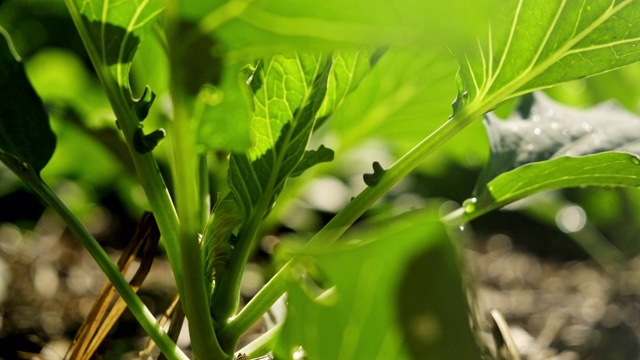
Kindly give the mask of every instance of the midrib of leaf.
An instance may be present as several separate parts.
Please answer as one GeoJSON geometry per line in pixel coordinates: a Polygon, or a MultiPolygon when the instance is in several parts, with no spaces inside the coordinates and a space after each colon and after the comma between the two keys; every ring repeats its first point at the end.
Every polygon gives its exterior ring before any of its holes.
{"type": "MultiPolygon", "coordinates": [[[[323,56],[319,54],[317,63],[312,78],[311,87],[304,81],[304,95],[297,113],[289,108],[289,112],[295,117],[289,122],[293,125],[289,129],[286,134],[281,134],[280,136],[285,135],[284,144],[282,151],[278,152],[273,162],[267,189],[268,193],[262,195],[271,198],[271,192],[278,186],[278,178],[283,176],[280,174],[281,166],[288,151],[289,146],[296,138],[300,134],[295,134],[296,126],[300,120],[304,107],[309,105],[310,96],[312,93],[312,87],[316,79],[323,64],[322,60],[323,56]]],[[[273,137],[271,126],[271,122],[267,118],[269,132],[271,139],[271,149],[276,150],[276,141],[273,137]]],[[[298,54],[296,54],[298,69],[303,80],[305,76],[304,70],[301,66],[302,62],[298,54]]],[[[313,126],[315,119],[310,122],[309,126],[313,126]]],[[[263,88],[266,95],[267,89],[266,84],[263,88]]],[[[289,102],[286,107],[290,107],[289,102]]],[[[266,105],[268,106],[268,100],[266,105]]]]}
{"type": "MultiPolygon", "coordinates": [[[[364,38],[371,37],[371,26],[354,23],[339,22],[323,19],[304,17],[288,17],[271,13],[254,7],[252,7],[240,14],[239,18],[248,23],[258,28],[277,34],[282,35],[308,37],[330,41],[339,40],[343,41],[346,33],[352,37],[352,41],[357,42],[364,38]],[[309,29],[317,29],[321,28],[325,30],[322,34],[309,29]]],[[[378,39],[371,42],[378,42],[378,39]]]]}
{"type": "Polygon", "coordinates": [[[204,33],[209,33],[214,31],[228,21],[238,17],[245,11],[250,4],[251,1],[243,0],[240,1],[236,0],[232,0],[220,6],[215,10],[206,15],[198,24],[204,33]]]}
{"type": "MultiPolygon", "coordinates": [[[[611,7],[581,32],[569,40],[539,65],[535,64],[544,48],[549,37],[555,28],[559,16],[567,1],[565,0],[562,4],[554,21],[552,26],[548,31],[536,55],[528,68],[513,80],[498,90],[492,95],[485,98],[489,92],[501,69],[505,59],[508,55],[512,37],[515,31],[520,7],[524,0],[520,0],[516,14],[509,36],[508,44],[504,51],[498,68],[495,74],[492,74],[492,69],[493,49],[490,31],[489,35],[489,81],[483,86],[482,90],[472,101],[468,106],[471,112],[478,109],[486,111],[494,107],[499,103],[509,98],[519,96],[530,92],[535,89],[525,89],[519,92],[517,90],[542,73],[552,65],[556,63],[567,55],[578,53],[590,48],[584,48],[571,50],[571,48],[582,40],[603,23],[632,2],[634,0],[626,0],[618,5],[613,7],[614,1],[611,7]]],[[[618,43],[623,43],[633,41],[633,39],[627,39],[598,45],[599,48],[608,47],[618,43]]],[[[472,70],[471,64],[467,61],[473,81],[476,82],[475,74],[472,70]]],[[[484,72],[484,65],[486,61],[483,55],[482,59],[484,72]]],[[[580,18],[575,21],[577,27],[580,18]]],[[[482,54],[482,47],[480,48],[482,54]]]]}

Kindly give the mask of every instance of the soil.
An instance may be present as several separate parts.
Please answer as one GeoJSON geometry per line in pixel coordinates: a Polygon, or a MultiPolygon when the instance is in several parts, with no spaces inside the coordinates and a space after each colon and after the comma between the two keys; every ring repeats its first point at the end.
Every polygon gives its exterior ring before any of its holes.
{"type": "MultiPolygon", "coordinates": [[[[466,245],[465,251],[473,290],[471,297],[479,323],[481,337],[488,346],[492,346],[490,310],[499,309],[509,323],[510,333],[523,360],[547,359],[564,360],[588,359],[599,360],[640,359],[640,257],[616,269],[605,269],[591,260],[563,260],[541,257],[518,248],[510,237],[502,234],[494,234],[466,245]]],[[[10,223],[0,223],[0,358],[8,360],[18,358],[62,359],[77,329],[104,283],[105,278],[87,253],[52,215],[45,211],[32,231],[25,231],[10,223]]],[[[153,313],[161,313],[170,303],[175,291],[167,262],[158,256],[140,294],[153,313]]],[[[126,313],[110,335],[105,347],[110,349],[110,358],[136,358],[137,352],[146,345],[146,340],[130,314],[126,313]]],[[[119,256],[118,246],[105,245],[114,260],[119,256]]],[[[181,345],[187,345],[189,340],[181,339],[181,345]]],[[[253,331],[261,331],[258,325],[253,331]]]]}

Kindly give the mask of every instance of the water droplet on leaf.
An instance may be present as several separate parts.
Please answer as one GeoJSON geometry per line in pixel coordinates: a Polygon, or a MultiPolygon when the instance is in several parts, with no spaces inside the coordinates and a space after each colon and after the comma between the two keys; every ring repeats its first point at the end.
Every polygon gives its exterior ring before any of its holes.
{"type": "Polygon", "coordinates": [[[307,357],[306,353],[302,347],[300,345],[293,353],[293,357],[292,355],[293,360],[303,360],[307,359],[307,357]]]}
{"type": "Polygon", "coordinates": [[[466,200],[463,202],[462,207],[463,207],[465,212],[468,213],[474,212],[476,208],[477,198],[474,197],[466,200]]]}
{"type": "Polygon", "coordinates": [[[640,160],[639,158],[635,156],[631,156],[630,159],[631,162],[635,165],[640,165],[640,160]]]}

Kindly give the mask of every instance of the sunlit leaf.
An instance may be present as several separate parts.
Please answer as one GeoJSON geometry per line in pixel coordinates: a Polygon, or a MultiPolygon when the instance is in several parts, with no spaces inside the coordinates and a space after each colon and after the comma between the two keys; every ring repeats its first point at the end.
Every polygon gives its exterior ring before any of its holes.
{"type": "Polygon", "coordinates": [[[322,251],[300,252],[292,274],[292,280],[288,289],[288,314],[276,348],[278,359],[298,359],[294,353],[302,351],[311,359],[479,359],[479,351],[469,326],[468,309],[455,250],[433,210],[406,215],[361,234],[351,236],[350,240],[362,240],[363,242],[322,251]]]}
{"type": "MultiPolygon", "coordinates": [[[[250,77],[250,85],[253,92],[254,110],[251,126],[251,134],[254,146],[244,153],[232,153],[229,166],[229,186],[243,217],[243,222],[237,233],[237,247],[247,249],[253,240],[256,225],[270,212],[288,177],[297,176],[315,164],[333,159],[333,152],[323,146],[311,151],[306,150],[312,132],[323,121],[317,117],[322,108],[325,119],[359,83],[362,77],[362,53],[348,55],[344,54],[332,55],[296,53],[286,56],[281,54],[260,62],[250,77]]],[[[233,265],[239,261],[237,257],[247,254],[234,249],[228,261],[233,265]]],[[[231,285],[233,277],[224,277],[214,291],[231,285]]],[[[221,297],[214,293],[214,310],[225,311],[223,306],[215,306],[221,297]]],[[[367,67],[371,66],[370,61],[365,61],[367,67]]],[[[214,313],[214,316],[229,316],[214,313]]]]}
{"type": "Polygon", "coordinates": [[[319,116],[326,118],[359,83],[370,66],[370,54],[365,52],[339,54],[332,56],[301,54],[290,56],[279,55],[259,65],[251,80],[254,91],[254,113],[251,125],[253,146],[247,154],[232,154],[230,165],[230,185],[247,215],[264,195],[274,200],[282,188],[287,177],[299,175],[303,171],[319,162],[332,160],[330,150],[323,147],[313,152],[305,152],[310,135],[322,120],[319,116]]]}
{"type": "Polygon", "coordinates": [[[304,153],[308,139],[314,126],[315,116],[324,98],[329,70],[329,64],[323,56],[297,55],[292,57],[277,56],[261,65],[258,73],[254,74],[254,80],[261,84],[255,95],[255,111],[251,126],[254,145],[247,154],[235,154],[231,156],[229,176],[231,188],[247,215],[263,196],[273,197],[282,187],[287,176],[297,165],[304,153]]]}
{"type": "Polygon", "coordinates": [[[462,35],[471,35],[484,21],[484,15],[488,14],[491,8],[486,1],[455,0],[446,2],[428,2],[416,0],[407,0],[395,2],[355,0],[347,2],[334,0],[320,2],[307,0],[246,1],[234,0],[221,5],[201,20],[200,27],[211,32],[212,36],[220,40],[231,58],[249,58],[294,50],[334,49],[338,47],[365,45],[384,46],[395,45],[420,47],[460,39],[462,35]]]}
{"type": "MultiPolygon", "coordinates": [[[[484,2],[461,0],[439,3],[409,0],[398,3],[360,1],[346,3],[339,1],[317,2],[281,0],[275,1],[253,1],[236,0],[227,2],[178,2],[178,9],[181,19],[177,27],[180,33],[176,35],[177,54],[184,54],[175,66],[183,84],[199,83],[214,84],[220,97],[219,107],[205,110],[216,113],[204,117],[199,134],[199,142],[207,148],[226,147],[236,151],[247,149],[249,143],[246,137],[249,118],[243,108],[225,104],[231,99],[239,99],[238,88],[215,84],[220,80],[220,73],[253,61],[257,58],[268,57],[281,53],[288,54],[294,51],[325,51],[350,50],[365,45],[380,47],[396,45],[422,48],[426,45],[439,44],[461,38],[461,34],[471,35],[484,21],[484,14],[488,14],[490,7],[484,2]],[[188,76],[188,72],[199,76],[188,76]]],[[[356,59],[349,51],[335,55],[336,72],[342,61],[343,72],[350,73],[354,79],[365,73],[368,68],[367,59],[356,52],[356,59]]],[[[349,82],[334,83],[330,81],[328,92],[350,91],[349,82]]],[[[317,117],[322,120],[327,113],[323,107],[317,117]]],[[[326,106],[334,105],[329,101],[326,106]]]]}
{"type": "Polygon", "coordinates": [[[14,172],[21,167],[31,167],[38,175],[48,162],[53,154],[56,143],[56,138],[50,127],[48,115],[40,98],[36,93],[26,75],[23,65],[12,44],[8,34],[0,27],[0,98],[0,152],[2,159],[14,172]]]}
{"type": "MultiPolygon", "coordinates": [[[[443,47],[439,52],[433,49],[416,51],[389,48],[370,73],[363,80],[361,85],[334,114],[329,125],[340,144],[338,149],[343,151],[372,138],[381,138],[405,152],[442,124],[451,112],[451,101],[455,98],[456,90],[451,80],[456,74],[456,59],[443,47]]],[[[468,137],[453,146],[459,148],[466,143],[478,141],[468,137]]]]}
{"type": "Polygon", "coordinates": [[[632,0],[606,0],[584,1],[555,0],[542,2],[533,0],[511,0],[502,2],[490,27],[487,38],[481,38],[476,46],[460,57],[461,69],[460,75],[461,87],[455,111],[467,107],[487,111],[506,99],[564,82],[605,72],[640,60],[640,27],[633,26],[640,11],[640,2],[632,0]]]}
{"type": "Polygon", "coordinates": [[[601,153],[577,157],[565,156],[550,160],[525,165],[500,175],[488,183],[479,196],[466,210],[472,217],[508,204],[539,192],[563,188],[583,186],[628,187],[640,187],[640,160],[637,155],[620,152],[605,152],[601,153]]]}
{"type": "Polygon", "coordinates": [[[323,103],[317,114],[317,119],[322,119],[327,117],[336,109],[341,106],[347,96],[358,87],[363,79],[368,73],[381,53],[361,50],[355,51],[343,51],[334,53],[332,57],[331,71],[327,83],[327,92],[323,103]]]}

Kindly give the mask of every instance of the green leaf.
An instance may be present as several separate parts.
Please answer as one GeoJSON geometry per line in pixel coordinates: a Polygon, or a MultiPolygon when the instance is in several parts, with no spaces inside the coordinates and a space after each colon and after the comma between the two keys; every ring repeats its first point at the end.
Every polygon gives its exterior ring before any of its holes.
{"type": "Polygon", "coordinates": [[[298,359],[293,353],[302,351],[311,359],[480,359],[479,351],[469,325],[469,311],[461,277],[456,250],[447,237],[445,229],[437,219],[436,211],[430,210],[408,214],[348,238],[356,245],[342,245],[326,250],[292,250],[297,256],[291,271],[291,280],[288,286],[288,313],[275,350],[276,357],[284,359],[298,359]]]}
{"type": "Polygon", "coordinates": [[[160,0],[128,1],[96,0],[67,0],[75,5],[74,9],[80,13],[86,30],[89,34],[92,42],[89,52],[96,52],[103,65],[108,67],[111,73],[122,87],[128,88],[129,84],[128,77],[129,69],[135,52],[141,41],[144,34],[158,18],[163,9],[164,2],[160,0]]]}
{"type": "Polygon", "coordinates": [[[218,7],[202,19],[199,26],[221,41],[230,58],[250,58],[292,51],[327,50],[364,45],[383,46],[396,45],[422,47],[433,44],[458,40],[474,33],[491,10],[490,1],[457,0],[446,2],[428,2],[417,0],[406,0],[398,2],[359,0],[344,1],[332,0],[320,2],[308,0],[287,0],[251,1],[233,0],[218,7]]]}
{"type": "Polygon", "coordinates": [[[372,165],[374,173],[368,173],[363,175],[363,179],[366,185],[372,187],[374,186],[379,182],[386,171],[381,165],[380,163],[376,161],[372,165]]]}
{"type": "Polygon", "coordinates": [[[321,145],[317,150],[307,150],[295,169],[291,172],[289,176],[294,177],[301,175],[305,171],[315,165],[320,163],[333,161],[334,157],[334,151],[323,146],[325,145],[321,145]]]}
{"type": "MultiPolygon", "coordinates": [[[[226,104],[227,100],[241,98],[237,85],[225,88],[225,84],[217,85],[220,80],[220,69],[224,74],[229,69],[241,66],[256,59],[294,51],[332,51],[357,48],[361,45],[386,46],[398,44],[422,47],[426,44],[442,43],[453,38],[460,39],[460,34],[471,34],[484,22],[482,14],[488,14],[489,7],[471,0],[457,0],[445,3],[428,3],[412,0],[396,4],[380,1],[376,3],[360,0],[346,4],[340,1],[318,2],[281,0],[275,1],[253,1],[236,0],[225,2],[206,2],[200,1],[178,2],[178,15],[190,24],[188,32],[178,34],[176,45],[184,47],[186,51],[176,51],[184,54],[175,66],[185,70],[177,70],[183,83],[198,82],[211,84],[217,87],[216,92],[220,95],[217,109],[210,109],[216,113],[206,116],[200,127],[199,143],[207,148],[225,148],[235,151],[242,151],[250,146],[246,136],[249,119],[239,101],[235,104],[226,104]],[[436,31],[440,31],[439,36],[432,36],[436,31]],[[188,77],[187,72],[196,75],[188,77]],[[449,29],[442,33],[441,28],[449,29]],[[210,38],[205,41],[204,34],[210,38]]],[[[352,52],[346,52],[335,57],[336,71],[342,60],[344,69],[354,77],[365,74],[369,66],[352,67],[352,52]]],[[[329,82],[329,94],[337,90],[336,99],[340,100],[341,95],[350,91],[350,85],[357,82],[329,82]]],[[[328,112],[323,108],[318,115],[318,119],[325,119],[328,112]]],[[[364,58],[357,55],[359,64],[364,64],[364,58]]],[[[329,107],[337,105],[329,102],[325,105],[329,107]]]]}
{"type": "Polygon", "coordinates": [[[342,105],[346,97],[354,90],[358,87],[363,79],[369,72],[381,54],[381,51],[375,52],[364,50],[355,50],[353,51],[340,51],[333,54],[332,59],[332,65],[327,84],[327,92],[323,103],[317,114],[317,118],[321,120],[327,118],[336,109],[342,105]]]}
{"type": "Polygon", "coordinates": [[[245,151],[251,147],[250,131],[251,109],[252,96],[243,67],[233,65],[223,70],[220,84],[216,86],[207,84],[201,89],[193,116],[199,119],[197,136],[199,145],[207,149],[223,149],[238,152],[245,151]]]}
{"type": "Polygon", "coordinates": [[[465,206],[466,216],[472,218],[538,192],[576,186],[640,186],[640,175],[638,171],[640,148],[640,119],[615,104],[607,103],[586,110],[576,109],[558,104],[540,93],[535,93],[530,97],[525,98],[516,112],[510,119],[503,121],[489,113],[485,122],[491,146],[491,154],[489,162],[481,174],[474,192],[475,198],[467,201],[465,206]]]}
{"type": "Polygon", "coordinates": [[[304,152],[312,131],[338,107],[349,93],[357,87],[371,66],[371,53],[364,51],[342,52],[332,56],[305,54],[297,54],[290,56],[278,55],[267,61],[260,63],[251,77],[251,85],[254,90],[254,112],[251,126],[253,147],[245,154],[232,154],[230,164],[230,186],[247,215],[264,195],[273,200],[267,204],[268,208],[282,188],[287,177],[300,175],[302,171],[320,162],[332,160],[333,155],[329,149],[322,147],[312,152],[304,152]]]}
{"type": "MultiPolygon", "coordinates": [[[[363,80],[360,86],[333,115],[328,125],[335,134],[340,145],[335,150],[340,153],[372,138],[382,138],[401,154],[409,150],[443,123],[437,119],[446,119],[451,113],[451,100],[455,97],[456,89],[450,80],[455,76],[457,65],[455,59],[447,49],[410,50],[394,48],[389,48],[369,74],[363,80]]],[[[469,149],[478,148],[484,145],[482,138],[477,136],[458,136],[446,144],[448,153],[455,152],[460,159],[468,157],[469,149]]],[[[482,127],[479,123],[475,126],[480,132],[482,127]]],[[[432,157],[426,161],[435,161],[438,157],[432,157]]]]}
{"type": "Polygon", "coordinates": [[[531,0],[504,1],[489,29],[488,39],[480,39],[476,47],[459,57],[461,65],[460,80],[461,90],[455,107],[456,112],[466,106],[482,113],[490,110],[506,99],[571,80],[602,73],[640,60],[640,27],[633,26],[640,11],[640,2],[632,0],[605,0],[583,1],[553,0],[542,2],[531,0]]]}
{"type": "Polygon", "coordinates": [[[232,233],[242,224],[243,216],[232,194],[228,194],[227,196],[219,200],[214,209],[208,221],[203,234],[203,252],[205,268],[205,275],[207,273],[209,284],[221,278],[228,265],[228,260],[232,250],[231,239],[232,233]]]}
{"type": "Polygon", "coordinates": [[[329,57],[320,55],[298,54],[291,56],[278,55],[267,61],[259,64],[257,69],[252,76],[251,85],[254,89],[254,113],[251,125],[253,146],[247,154],[232,154],[230,165],[230,185],[247,215],[258,202],[262,195],[274,199],[282,188],[287,177],[300,175],[302,171],[320,162],[329,161],[333,158],[333,152],[321,146],[317,151],[304,152],[312,131],[338,107],[352,90],[356,88],[371,66],[371,53],[365,51],[342,52],[329,57]]]}
{"type": "Polygon", "coordinates": [[[259,224],[271,210],[288,177],[299,175],[310,166],[332,158],[332,152],[322,146],[316,151],[307,152],[306,148],[314,128],[319,125],[316,119],[324,103],[325,118],[359,82],[361,77],[356,69],[360,68],[359,56],[338,55],[338,59],[352,59],[347,61],[334,62],[333,57],[320,54],[304,54],[296,53],[291,55],[278,55],[268,60],[260,62],[250,78],[254,96],[254,113],[251,125],[254,146],[245,153],[233,153],[230,158],[228,179],[230,188],[243,215],[243,223],[238,232],[238,239],[229,259],[230,270],[214,290],[213,309],[215,318],[225,321],[237,311],[237,299],[243,267],[247,260],[259,224]],[[336,85],[327,98],[327,87],[332,76],[336,85]]]}
{"type": "Polygon", "coordinates": [[[255,111],[251,126],[254,145],[247,154],[232,154],[229,173],[230,187],[247,215],[251,213],[263,196],[270,198],[263,205],[262,212],[267,208],[284,184],[287,177],[296,167],[302,158],[310,135],[315,123],[315,115],[321,105],[324,98],[330,66],[325,57],[303,54],[289,57],[277,56],[261,65],[254,77],[261,85],[257,90],[254,99],[255,111]]]}
{"type": "Polygon", "coordinates": [[[467,216],[475,217],[513,202],[543,191],[582,186],[605,186],[640,187],[640,160],[637,155],[621,152],[605,152],[601,153],[577,157],[565,156],[545,161],[528,164],[502,174],[488,183],[478,197],[466,202],[466,208],[467,216]]]}
{"type": "Polygon", "coordinates": [[[486,115],[485,126],[488,134],[491,150],[490,159],[480,176],[476,189],[476,196],[485,187],[488,182],[500,174],[526,164],[566,156],[578,156],[607,151],[619,151],[640,154],[640,118],[612,103],[605,103],[586,110],[576,109],[558,104],[541,93],[536,93],[531,97],[525,98],[516,113],[508,120],[502,121],[492,114],[486,115]]]}
{"type": "Polygon", "coordinates": [[[193,99],[193,106],[188,117],[198,123],[194,129],[200,151],[212,150],[221,150],[243,152],[251,147],[250,128],[252,98],[247,82],[250,72],[246,64],[256,59],[244,59],[244,61],[229,61],[225,56],[224,46],[217,37],[205,32],[199,24],[203,18],[221,4],[216,1],[177,1],[167,14],[166,26],[171,68],[172,81],[176,86],[173,96],[190,105],[193,99]]]}
{"type": "Polygon", "coordinates": [[[0,45],[0,100],[0,150],[3,162],[7,163],[11,157],[13,166],[6,164],[16,172],[16,163],[21,165],[17,168],[30,166],[38,175],[52,157],[56,144],[56,138],[50,127],[48,115],[40,98],[36,93],[28,79],[20,58],[13,47],[9,36],[1,26],[0,33],[4,41],[0,45]]]}

